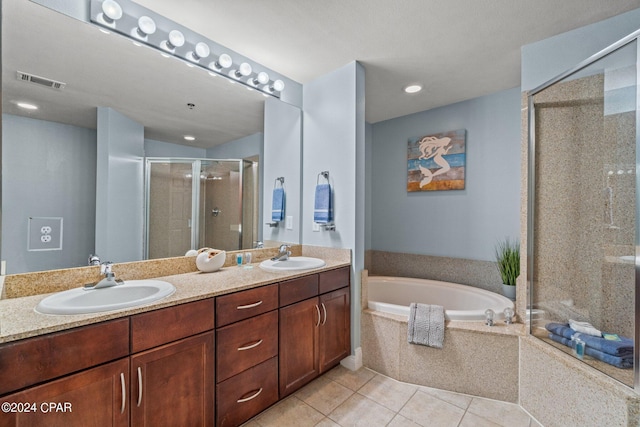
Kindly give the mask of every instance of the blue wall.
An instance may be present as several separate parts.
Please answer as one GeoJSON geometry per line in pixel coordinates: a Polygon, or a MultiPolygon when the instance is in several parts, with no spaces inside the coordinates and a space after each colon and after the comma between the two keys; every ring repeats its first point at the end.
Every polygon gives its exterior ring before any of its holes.
{"type": "Polygon", "coordinates": [[[2,114],[2,254],[7,263],[7,274],[63,268],[86,265],[88,255],[94,251],[95,212],[96,206],[96,130],[13,115],[2,114]],[[29,217],[63,217],[63,239],[62,250],[37,252],[27,252],[27,229],[29,217]]]}
{"type": "Polygon", "coordinates": [[[519,237],[520,169],[520,87],[395,119],[372,124],[371,183],[371,249],[378,250],[492,261],[496,242],[507,236],[514,238],[519,237]],[[466,129],[466,188],[461,190],[407,193],[407,146],[409,138],[458,129],[466,129]]]}
{"type": "Polygon", "coordinates": [[[263,143],[264,137],[262,131],[239,139],[215,146],[206,150],[206,157],[216,159],[245,159],[250,157],[259,156],[260,160],[262,160],[263,154],[263,143]]]}

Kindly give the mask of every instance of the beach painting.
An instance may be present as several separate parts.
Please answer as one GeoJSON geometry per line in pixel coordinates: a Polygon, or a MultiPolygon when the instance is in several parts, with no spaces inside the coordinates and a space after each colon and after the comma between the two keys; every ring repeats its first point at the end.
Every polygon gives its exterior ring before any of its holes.
{"type": "Polygon", "coordinates": [[[459,130],[427,135],[409,139],[408,144],[407,167],[408,171],[407,186],[407,192],[449,190],[461,190],[465,188],[466,147],[466,130],[459,130]]]}

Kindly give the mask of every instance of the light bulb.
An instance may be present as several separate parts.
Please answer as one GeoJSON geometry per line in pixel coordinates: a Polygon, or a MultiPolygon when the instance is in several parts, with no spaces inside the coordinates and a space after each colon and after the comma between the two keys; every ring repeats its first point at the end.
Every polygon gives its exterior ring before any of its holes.
{"type": "Polygon", "coordinates": [[[147,41],[148,35],[154,34],[157,28],[155,21],[151,17],[147,16],[141,16],[138,20],[138,26],[132,30],[132,36],[145,40],[147,41]]]}
{"type": "Polygon", "coordinates": [[[161,47],[166,50],[173,52],[177,48],[183,46],[185,42],[185,38],[182,32],[177,30],[173,30],[169,32],[169,38],[161,43],[161,47]]]}
{"type": "Polygon", "coordinates": [[[101,9],[102,7],[102,12],[103,18],[107,23],[111,24],[122,17],[123,13],[122,7],[114,0],[105,0],[102,4],[101,9]]]}
{"type": "Polygon", "coordinates": [[[283,90],[285,86],[284,82],[282,80],[278,79],[279,80],[275,80],[273,84],[273,90],[280,92],[283,91],[283,90]]]}
{"type": "Polygon", "coordinates": [[[269,81],[269,77],[268,73],[264,72],[259,72],[256,78],[252,79],[251,82],[253,85],[258,86],[256,85],[261,84],[263,85],[268,83],[269,81]]]}
{"type": "Polygon", "coordinates": [[[191,52],[192,59],[196,60],[194,61],[199,61],[200,59],[205,58],[210,55],[210,50],[209,46],[205,43],[204,42],[200,42],[196,44],[193,52],[191,52]]]}
{"type": "Polygon", "coordinates": [[[245,62],[241,64],[240,65],[238,69],[235,73],[234,73],[237,78],[245,77],[250,75],[252,73],[252,69],[251,65],[245,62]]]}
{"type": "Polygon", "coordinates": [[[233,62],[231,57],[227,54],[222,54],[215,63],[212,63],[213,67],[213,68],[220,69],[229,68],[232,64],[233,62]]]}

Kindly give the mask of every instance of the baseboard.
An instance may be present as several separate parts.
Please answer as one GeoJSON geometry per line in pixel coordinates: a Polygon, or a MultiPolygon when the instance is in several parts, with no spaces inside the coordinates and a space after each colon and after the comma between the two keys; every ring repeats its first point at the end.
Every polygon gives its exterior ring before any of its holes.
{"type": "Polygon", "coordinates": [[[362,351],[361,347],[355,348],[354,354],[349,356],[341,361],[340,364],[344,367],[352,371],[355,371],[359,369],[363,366],[362,359],[362,351]]]}

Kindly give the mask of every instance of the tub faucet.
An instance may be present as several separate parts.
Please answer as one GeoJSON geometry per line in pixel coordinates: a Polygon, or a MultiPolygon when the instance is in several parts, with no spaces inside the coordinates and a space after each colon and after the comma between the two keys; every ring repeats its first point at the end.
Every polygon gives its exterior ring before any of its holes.
{"type": "Polygon", "coordinates": [[[274,257],[270,259],[273,261],[284,261],[288,260],[290,255],[291,255],[290,246],[286,245],[287,244],[283,244],[279,247],[279,251],[278,254],[274,257]]]}

